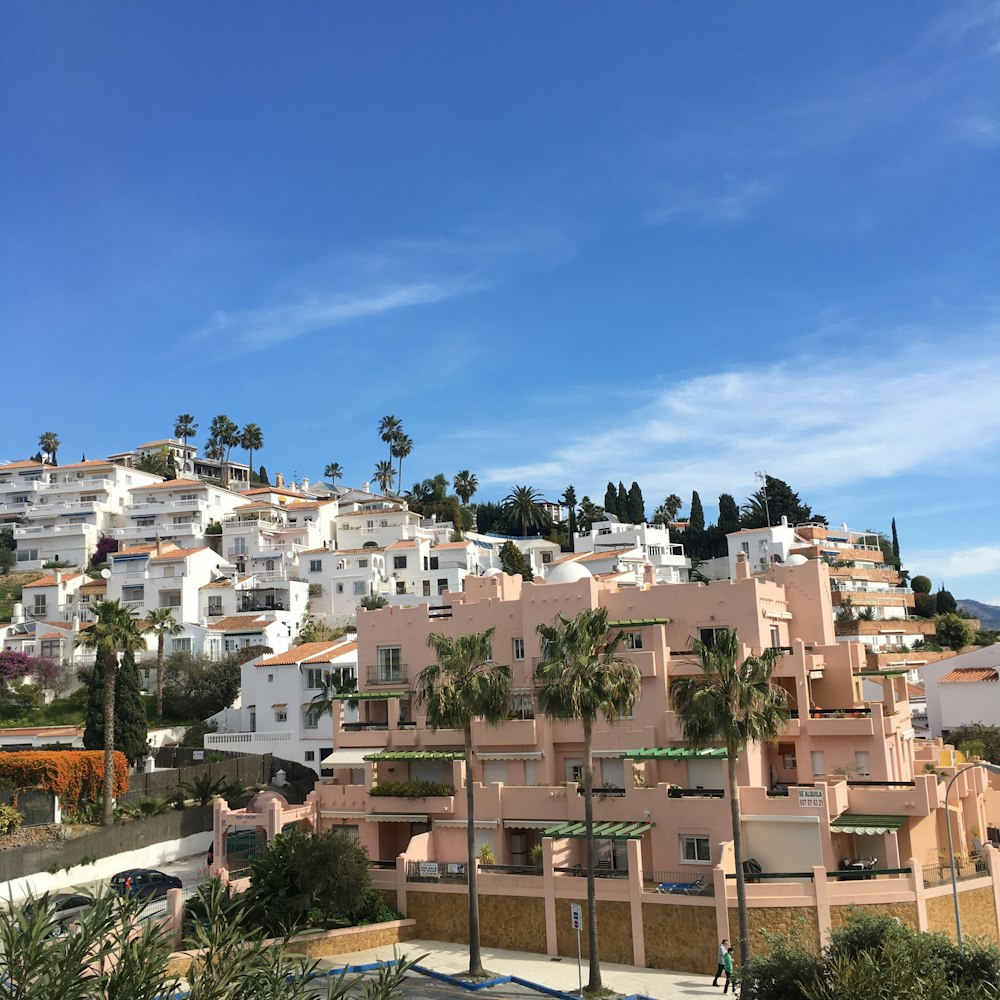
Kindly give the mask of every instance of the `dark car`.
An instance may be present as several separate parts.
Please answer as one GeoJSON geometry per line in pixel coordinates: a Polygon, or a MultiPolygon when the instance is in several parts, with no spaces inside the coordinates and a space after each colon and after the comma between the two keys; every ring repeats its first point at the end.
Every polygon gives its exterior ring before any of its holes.
{"type": "MultiPolygon", "coordinates": [[[[52,922],[51,936],[56,936],[66,933],[73,925],[78,920],[92,909],[94,904],[93,898],[85,894],[77,893],[58,893],[50,895],[43,896],[40,902],[47,906],[52,922]]],[[[32,916],[34,909],[34,904],[29,904],[24,907],[26,915],[32,916]]]]}
{"type": "Polygon", "coordinates": [[[154,869],[131,869],[119,873],[113,876],[110,882],[112,889],[119,894],[133,896],[144,899],[157,899],[165,897],[170,888],[182,888],[182,880],[154,869]]]}

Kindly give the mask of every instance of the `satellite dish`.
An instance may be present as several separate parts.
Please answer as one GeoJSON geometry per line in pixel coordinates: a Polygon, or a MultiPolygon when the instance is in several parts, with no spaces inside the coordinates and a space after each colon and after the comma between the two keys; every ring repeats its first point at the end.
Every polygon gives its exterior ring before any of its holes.
{"type": "Polygon", "coordinates": [[[110,578],[112,574],[109,568],[105,568],[101,570],[101,577],[106,580],[110,578]]]}

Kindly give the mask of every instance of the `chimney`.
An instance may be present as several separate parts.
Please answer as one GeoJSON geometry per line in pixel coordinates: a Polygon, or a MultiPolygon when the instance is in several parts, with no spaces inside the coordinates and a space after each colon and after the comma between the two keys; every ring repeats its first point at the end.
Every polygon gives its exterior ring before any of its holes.
{"type": "Polygon", "coordinates": [[[161,537],[157,536],[155,551],[157,556],[159,556],[163,554],[161,537]]]}
{"type": "Polygon", "coordinates": [[[781,520],[781,526],[787,528],[788,526],[788,520],[787,515],[782,515],[781,520]]]}
{"type": "Polygon", "coordinates": [[[643,565],[643,581],[646,586],[651,587],[656,584],[656,578],[655,567],[650,563],[648,562],[643,565]]]}
{"type": "Polygon", "coordinates": [[[310,484],[310,480],[304,476],[301,481],[301,490],[304,492],[308,491],[310,484]]]}
{"type": "Polygon", "coordinates": [[[54,581],[57,588],[62,582],[62,569],[56,568],[53,573],[54,581]]]}
{"type": "Polygon", "coordinates": [[[749,561],[747,554],[741,551],[737,553],[735,571],[735,580],[749,580],[751,575],[749,561]]]}
{"type": "Polygon", "coordinates": [[[277,488],[284,488],[284,480],[283,475],[280,471],[276,473],[274,486],[277,488]]]}
{"type": "Polygon", "coordinates": [[[365,480],[362,484],[361,488],[363,492],[368,492],[369,490],[370,482],[365,480]]]}

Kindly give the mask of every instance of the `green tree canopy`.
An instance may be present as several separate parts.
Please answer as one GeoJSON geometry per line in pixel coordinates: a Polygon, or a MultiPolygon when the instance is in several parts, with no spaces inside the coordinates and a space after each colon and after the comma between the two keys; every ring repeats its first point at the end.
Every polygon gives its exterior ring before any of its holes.
{"type": "Polygon", "coordinates": [[[604,501],[604,510],[609,514],[618,516],[618,505],[617,492],[613,483],[609,481],[607,485],[604,501]]]}
{"type": "Polygon", "coordinates": [[[936,618],[936,633],[938,641],[943,645],[957,651],[972,643],[974,636],[974,631],[967,620],[954,613],[948,613],[936,618]]]}
{"type": "Polygon", "coordinates": [[[697,491],[693,491],[688,522],[688,531],[694,535],[701,533],[705,530],[705,518],[702,503],[699,495],[697,491]]]}
{"type": "Polygon", "coordinates": [[[668,525],[675,520],[683,505],[682,499],[677,494],[671,494],[657,507],[654,513],[654,523],[659,524],[668,525]]]}
{"type": "Polygon", "coordinates": [[[456,474],[453,481],[453,487],[455,492],[461,499],[462,505],[467,505],[478,488],[478,480],[475,474],[467,469],[463,469],[456,474]]]}
{"type": "Polygon", "coordinates": [[[951,614],[957,612],[957,602],[953,595],[941,585],[935,596],[935,606],[938,614],[951,614]]]}
{"type": "Polygon", "coordinates": [[[645,506],[642,491],[637,482],[634,480],[628,492],[629,523],[638,524],[644,524],[646,519],[645,510],[645,506]]]}
{"type": "Polygon", "coordinates": [[[930,578],[924,575],[918,575],[913,577],[911,584],[912,591],[916,594],[929,594],[932,588],[932,582],[930,578]]]}
{"type": "Polygon", "coordinates": [[[584,496],[580,502],[578,517],[578,531],[584,532],[588,532],[592,529],[593,524],[604,520],[606,516],[606,512],[604,508],[600,507],[593,503],[589,496],[584,496]]]}
{"type": "Polygon", "coordinates": [[[115,748],[123,753],[130,764],[137,765],[145,757],[147,750],[147,719],[141,693],[142,681],[133,651],[126,651],[122,655],[115,691],[115,748]]]}
{"type": "Polygon", "coordinates": [[[239,446],[248,452],[248,465],[252,470],[254,452],[261,450],[264,446],[264,438],[262,430],[256,423],[247,423],[240,433],[240,437],[239,446]]]}
{"type": "Polygon", "coordinates": [[[813,512],[811,507],[802,503],[797,493],[793,491],[789,485],[780,479],[767,475],[763,486],[751,495],[741,511],[741,526],[745,528],[757,528],[780,524],[782,516],[787,517],[789,525],[793,525],[812,522],[826,524],[826,518],[813,512]]]}
{"type": "Polygon", "coordinates": [[[512,540],[506,540],[499,550],[499,558],[502,570],[509,575],[520,575],[525,582],[533,580],[534,576],[527,557],[512,540]]]}
{"type": "Polygon", "coordinates": [[[731,494],[726,493],[719,495],[719,512],[717,525],[723,536],[739,530],[740,526],[740,517],[739,508],[731,494]]]}
{"type": "Polygon", "coordinates": [[[163,697],[164,711],[169,717],[177,719],[204,719],[232,705],[240,689],[241,661],[238,657],[229,657],[217,662],[196,654],[186,653],[174,653],[166,659],[163,697]]]}
{"type": "Polygon", "coordinates": [[[546,519],[540,504],[542,498],[541,494],[529,486],[521,486],[515,485],[501,503],[506,516],[519,529],[522,536],[526,536],[533,530],[544,526],[546,519]]]}

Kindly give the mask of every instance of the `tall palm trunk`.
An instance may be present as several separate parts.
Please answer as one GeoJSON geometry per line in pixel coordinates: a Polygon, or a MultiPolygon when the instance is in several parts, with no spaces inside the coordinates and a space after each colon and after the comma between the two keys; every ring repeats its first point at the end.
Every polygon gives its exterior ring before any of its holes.
{"type": "Polygon", "coordinates": [[[584,735],[584,791],[588,928],[589,968],[589,991],[598,992],[603,989],[599,959],[597,921],[596,878],[596,847],[593,829],[593,767],[592,744],[592,723],[586,718],[583,723],[584,735]]]}
{"type": "Polygon", "coordinates": [[[727,766],[731,813],[739,922],[740,963],[744,964],[748,961],[750,953],[748,918],[746,895],[740,807],[737,779],[738,747],[731,744],[728,748],[727,766]]]}
{"type": "Polygon", "coordinates": [[[473,765],[472,733],[471,723],[467,723],[464,729],[465,743],[465,776],[467,807],[467,874],[469,898],[469,975],[480,976],[483,972],[481,955],[477,876],[475,846],[473,765]]]}
{"type": "Polygon", "coordinates": [[[104,769],[102,825],[110,827],[113,823],[114,756],[115,743],[114,738],[114,710],[117,661],[117,651],[111,650],[108,654],[105,664],[104,679],[104,769]]]}
{"type": "Polygon", "coordinates": [[[161,630],[158,636],[157,651],[157,677],[156,700],[156,717],[157,721],[162,721],[163,703],[163,672],[165,639],[164,632],[161,630]]]}

